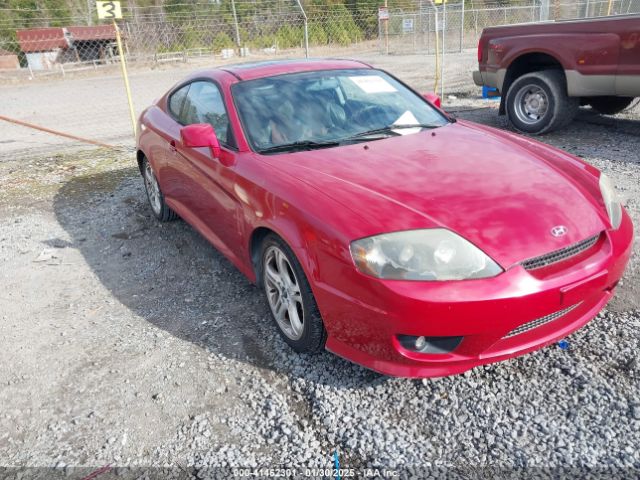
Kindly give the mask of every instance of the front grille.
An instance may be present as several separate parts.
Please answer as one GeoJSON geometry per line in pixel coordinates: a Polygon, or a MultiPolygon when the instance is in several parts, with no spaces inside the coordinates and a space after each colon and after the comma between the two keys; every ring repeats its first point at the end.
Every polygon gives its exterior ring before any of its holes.
{"type": "Polygon", "coordinates": [[[563,316],[571,311],[580,305],[579,303],[564,309],[540,318],[531,321],[521,325],[516,328],[510,332],[502,338],[510,338],[517,335],[521,334],[541,326],[557,319],[563,316]]]}
{"type": "Polygon", "coordinates": [[[532,270],[541,268],[565,260],[586,250],[593,246],[597,241],[601,234],[598,234],[559,250],[523,261],[521,264],[526,270],[532,270]]]}

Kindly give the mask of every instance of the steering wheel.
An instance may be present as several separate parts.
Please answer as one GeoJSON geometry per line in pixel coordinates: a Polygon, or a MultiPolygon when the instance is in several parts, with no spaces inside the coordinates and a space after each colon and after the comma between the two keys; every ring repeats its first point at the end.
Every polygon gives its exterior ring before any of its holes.
{"type": "Polygon", "coordinates": [[[379,116],[381,115],[386,116],[386,112],[381,106],[377,105],[369,105],[360,110],[354,115],[353,120],[358,123],[362,123],[362,120],[366,120],[366,116],[379,116]]]}
{"type": "Polygon", "coordinates": [[[329,103],[326,108],[329,118],[329,119],[333,125],[339,127],[343,127],[347,121],[347,117],[344,108],[334,103],[329,103]]]}

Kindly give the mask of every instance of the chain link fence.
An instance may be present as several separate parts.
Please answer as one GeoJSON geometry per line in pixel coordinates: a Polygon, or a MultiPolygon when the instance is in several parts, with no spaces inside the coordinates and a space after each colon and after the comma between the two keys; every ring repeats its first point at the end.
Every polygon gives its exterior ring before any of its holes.
{"type": "MultiPolygon", "coordinates": [[[[376,49],[378,31],[377,6],[373,4],[355,4],[349,8],[342,3],[320,5],[313,3],[304,7],[295,0],[215,0],[211,2],[180,0],[166,0],[158,4],[144,7],[134,6],[123,6],[123,19],[118,21],[127,60],[132,63],[139,62],[165,63],[203,57],[217,58],[299,56],[307,54],[309,44],[314,56],[333,55],[342,50],[372,51],[376,49]]],[[[0,8],[0,68],[5,74],[12,70],[27,70],[31,77],[51,73],[63,74],[72,70],[93,69],[118,62],[115,27],[111,24],[98,21],[93,10],[81,13],[0,8]]],[[[85,4],[90,8],[93,2],[85,4]]]]}
{"type": "MultiPolygon", "coordinates": [[[[389,20],[378,20],[379,2],[362,0],[346,3],[300,3],[296,0],[214,0],[209,2],[182,0],[164,0],[149,6],[137,6],[132,2],[123,7],[123,19],[118,22],[123,38],[126,57],[132,63],[148,62],[159,63],[208,58],[227,59],[241,57],[272,58],[280,56],[334,56],[376,51],[383,54],[435,54],[437,44],[439,51],[452,52],[475,48],[483,27],[554,19],[579,18],[611,14],[640,12],[640,0],[585,0],[569,3],[515,0],[507,4],[455,0],[437,5],[427,0],[395,0],[389,3],[389,20]]],[[[94,69],[118,63],[115,29],[112,24],[98,21],[94,8],[94,2],[90,0],[82,8],[24,9],[0,9],[0,77],[23,74],[33,77],[79,70],[94,69]]]]}
{"type": "Polygon", "coordinates": [[[445,52],[462,52],[466,49],[476,48],[482,31],[486,27],[553,20],[578,19],[618,14],[640,13],[640,0],[604,0],[600,1],[584,0],[579,2],[565,3],[556,2],[550,4],[535,0],[528,3],[511,2],[503,5],[465,1],[454,1],[438,5],[431,3],[423,5],[419,10],[392,9],[388,21],[379,20],[379,52],[387,54],[435,54],[436,48],[445,52]]]}

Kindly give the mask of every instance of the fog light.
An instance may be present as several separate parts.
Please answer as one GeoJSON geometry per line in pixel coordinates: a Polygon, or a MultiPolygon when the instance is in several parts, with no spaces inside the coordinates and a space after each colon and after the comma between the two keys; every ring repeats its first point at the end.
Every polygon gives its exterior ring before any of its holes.
{"type": "Polygon", "coordinates": [[[462,336],[432,337],[404,335],[397,335],[397,338],[402,347],[412,352],[434,354],[444,354],[449,353],[456,349],[461,342],[463,338],[462,336]]]}

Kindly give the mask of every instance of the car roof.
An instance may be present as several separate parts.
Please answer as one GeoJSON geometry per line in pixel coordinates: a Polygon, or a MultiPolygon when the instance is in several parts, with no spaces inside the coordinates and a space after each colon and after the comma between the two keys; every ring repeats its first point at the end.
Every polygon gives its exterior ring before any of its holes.
{"type": "Polygon", "coordinates": [[[350,69],[368,69],[373,67],[363,62],[355,60],[337,59],[300,59],[296,60],[277,60],[245,63],[222,66],[217,68],[230,73],[240,80],[247,80],[285,74],[321,70],[350,69]]]}

